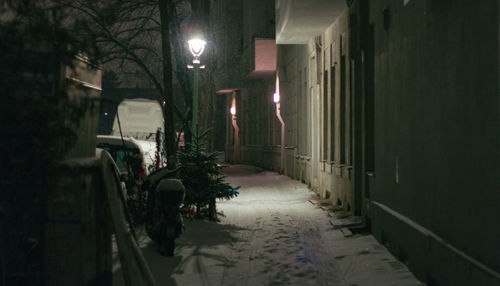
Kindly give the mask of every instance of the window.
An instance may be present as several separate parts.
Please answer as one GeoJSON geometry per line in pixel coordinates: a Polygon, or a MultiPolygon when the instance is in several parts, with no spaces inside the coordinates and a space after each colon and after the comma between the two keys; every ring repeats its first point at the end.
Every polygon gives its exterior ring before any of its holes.
{"type": "Polygon", "coordinates": [[[330,161],[335,162],[335,152],[336,136],[335,129],[336,107],[335,103],[336,87],[336,75],[337,77],[336,68],[336,63],[334,57],[335,54],[333,52],[335,47],[335,43],[332,43],[330,51],[331,51],[330,72],[330,91],[331,89],[330,98],[331,105],[330,108],[330,132],[331,136],[330,141],[330,152],[329,157],[330,161]]]}
{"type": "Polygon", "coordinates": [[[300,69],[298,73],[297,98],[298,105],[297,112],[297,141],[297,150],[300,155],[303,154],[303,148],[302,139],[303,135],[302,122],[303,113],[301,108],[302,108],[303,103],[302,88],[302,72],[300,69]]]}
{"type": "Polygon", "coordinates": [[[340,136],[339,141],[340,153],[339,164],[345,164],[346,162],[346,107],[347,109],[346,102],[347,92],[346,85],[346,59],[344,45],[343,36],[340,36],[340,42],[339,46],[340,52],[340,97],[339,107],[340,113],[339,123],[340,127],[340,136]]]}
{"type": "Polygon", "coordinates": [[[309,129],[307,125],[309,116],[308,101],[309,96],[308,95],[308,70],[306,66],[304,69],[302,82],[303,81],[302,87],[303,101],[303,107],[302,105],[303,113],[302,121],[303,125],[303,144],[304,148],[303,150],[303,154],[306,155],[308,154],[308,144],[309,140],[307,140],[308,136],[308,131],[309,129]]]}
{"type": "Polygon", "coordinates": [[[328,95],[329,97],[328,82],[329,81],[328,74],[329,76],[328,70],[324,70],[323,77],[323,104],[322,108],[323,124],[323,139],[322,146],[323,144],[322,156],[322,160],[327,161],[329,158],[328,131],[329,131],[328,116],[329,111],[328,104],[328,95]]]}
{"type": "Polygon", "coordinates": [[[335,116],[336,112],[335,105],[336,83],[336,70],[335,63],[331,68],[331,79],[330,77],[331,85],[331,114],[330,131],[331,135],[330,146],[330,154],[329,158],[331,162],[335,161],[335,142],[336,138],[335,127],[335,116]]]}
{"type": "Polygon", "coordinates": [[[345,55],[341,55],[340,68],[341,68],[340,75],[340,115],[340,154],[339,163],[342,164],[346,163],[346,105],[346,64],[345,55]]]}
{"type": "Polygon", "coordinates": [[[300,130],[300,136],[299,140],[300,144],[300,151],[299,149],[301,155],[307,155],[308,151],[308,130],[307,126],[308,120],[308,91],[307,86],[308,80],[307,82],[308,72],[307,67],[303,67],[303,71],[299,77],[299,85],[300,101],[301,105],[300,109],[300,113],[298,117],[300,130]]]}

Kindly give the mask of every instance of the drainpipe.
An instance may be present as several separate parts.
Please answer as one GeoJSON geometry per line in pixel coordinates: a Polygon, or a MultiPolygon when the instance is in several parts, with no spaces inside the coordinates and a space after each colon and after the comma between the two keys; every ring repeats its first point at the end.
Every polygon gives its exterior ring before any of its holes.
{"type": "Polygon", "coordinates": [[[233,163],[237,163],[239,160],[239,128],[237,124],[236,113],[236,91],[233,91],[232,105],[230,111],[230,112],[232,116],[232,123],[234,130],[234,137],[233,156],[233,163]]]}
{"type": "Polygon", "coordinates": [[[285,164],[285,124],[282,118],[280,111],[280,103],[279,100],[276,104],[276,115],[279,120],[281,124],[281,144],[280,148],[281,154],[281,160],[280,173],[283,174],[284,174],[285,164]]]}
{"type": "Polygon", "coordinates": [[[279,120],[281,124],[281,144],[280,148],[281,158],[280,169],[280,173],[283,174],[285,173],[286,158],[285,157],[285,124],[280,112],[280,98],[279,79],[279,75],[277,71],[276,74],[275,92],[273,96],[273,100],[276,104],[276,115],[279,120]]]}

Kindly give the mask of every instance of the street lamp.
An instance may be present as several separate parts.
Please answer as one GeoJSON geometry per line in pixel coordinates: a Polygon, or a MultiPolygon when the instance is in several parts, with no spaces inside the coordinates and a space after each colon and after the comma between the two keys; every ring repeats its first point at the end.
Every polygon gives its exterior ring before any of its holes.
{"type": "Polygon", "coordinates": [[[273,101],[275,102],[276,106],[276,115],[279,120],[281,124],[281,141],[280,150],[281,156],[280,171],[283,175],[284,171],[286,162],[285,159],[285,124],[280,112],[280,100],[279,81],[279,77],[277,73],[276,78],[276,91],[273,96],[273,101]]]}
{"type": "Polygon", "coordinates": [[[200,39],[193,39],[188,41],[189,47],[189,48],[191,52],[195,58],[193,61],[193,63],[198,64],[200,63],[199,58],[202,54],[204,50],[206,43],[206,42],[200,39]]]}
{"type": "Polygon", "coordinates": [[[189,48],[194,58],[192,62],[194,64],[186,66],[190,69],[194,69],[193,92],[192,115],[192,131],[195,137],[197,136],[198,118],[198,87],[199,69],[204,69],[205,67],[204,65],[200,65],[200,59],[199,59],[203,52],[205,48],[206,42],[200,39],[193,39],[188,41],[189,48]]]}

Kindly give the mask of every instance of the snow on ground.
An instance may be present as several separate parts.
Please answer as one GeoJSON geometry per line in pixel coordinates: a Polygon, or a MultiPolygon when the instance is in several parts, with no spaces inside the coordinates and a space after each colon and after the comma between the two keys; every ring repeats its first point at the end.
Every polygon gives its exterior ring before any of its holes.
{"type": "MultiPolygon", "coordinates": [[[[330,218],[325,211],[309,202],[313,194],[304,184],[273,172],[261,171],[251,166],[231,166],[226,169],[227,181],[234,185],[241,186],[239,196],[233,200],[217,202],[218,211],[223,213],[220,223],[196,220],[185,220],[186,230],[176,241],[177,245],[175,257],[169,258],[158,254],[156,245],[145,236],[141,240],[141,246],[158,285],[293,285],[331,285],[360,286],[379,285],[388,286],[423,285],[408,270],[406,266],[398,261],[370,235],[356,235],[346,238],[340,230],[332,227],[329,222],[330,218]]],[[[123,285],[120,270],[115,268],[113,285],[123,285]]]]}

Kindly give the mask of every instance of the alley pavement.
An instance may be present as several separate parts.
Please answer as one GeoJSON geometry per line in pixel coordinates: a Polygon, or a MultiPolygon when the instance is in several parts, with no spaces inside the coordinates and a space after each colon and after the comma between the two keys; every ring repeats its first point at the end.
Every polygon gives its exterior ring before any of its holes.
{"type": "MultiPolygon", "coordinates": [[[[143,253],[156,280],[157,285],[177,285],[181,286],[216,285],[327,285],[352,286],[379,285],[388,286],[425,285],[414,278],[405,265],[394,258],[372,235],[362,234],[347,235],[342,229],[332,224],[332,218],[325,209],[310,202],[316,196],[304,184],[273,172],[266,171],[250,166],[235,165],[226,168],[227,180],[232,186],[241,186],[238,197],[228,201],[218,201],[217,206],[220,216],[220,222],[211,222],[203,220],[185,220],[186,230],[176,241],[177,245],[174,257],[164,257],[157,252],[157,247],[145,234],[141,235],[140,242],[143,253]]],[[[114,268],[113,285],[123,285],[119,264],[117,260],[114,268]]]]}

